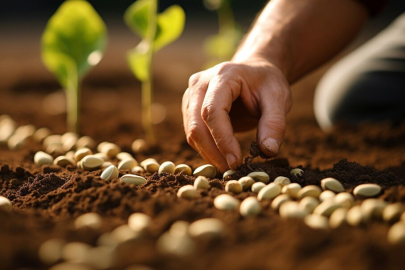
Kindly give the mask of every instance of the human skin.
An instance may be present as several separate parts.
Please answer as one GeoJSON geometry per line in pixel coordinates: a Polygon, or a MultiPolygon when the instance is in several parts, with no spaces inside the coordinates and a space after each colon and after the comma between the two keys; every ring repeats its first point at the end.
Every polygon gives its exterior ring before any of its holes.
{"type": "Polygon", "coordinates": [[[239,142],[233,132],[246,131],[257,127],[257,142],[262,152],[271,157],[277,156],[283,139],[286,125],[286,116],[293,105],[289,86],[309,72],[334,56],[354,38],[368,17],[368,12],[363,5],[353,0],[272,0],[267,4],[231,61],[222,63],[204,71],[192,75],[189,80],[189,86],[183,97],[182,107],[184,127],[188,143],[206,160],[217,167],[222,172],[230,168],[235,170],[242,162],[242,154],[239,142]]]}

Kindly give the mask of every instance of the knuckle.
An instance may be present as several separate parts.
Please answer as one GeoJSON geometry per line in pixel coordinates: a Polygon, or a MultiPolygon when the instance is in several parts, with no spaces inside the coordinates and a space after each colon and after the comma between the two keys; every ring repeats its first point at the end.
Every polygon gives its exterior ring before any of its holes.
{"type": "Polygon", "coordinates": [[[189,87],[193,87],[194,86],[199,82],[201,75],[200,71],[199,73],[196,73],[191,76],[190,75],[189,82],[189,87]]]}
{"type": "Polygon", "coordinates": [[[225,73],[234,67],[235,65],[234,63],[227,61],[229,62],[224,62],[217,65],[216,66],[216,73],[220,75],[225,73]]]}
{"type": "Polygon", "coordinates": [[[206,122],[212,121],[216,114],[217,110],[216,106],[215,106],[212,104],[204,104],[201,109],[201,115],[202,119],[206,122]]]}

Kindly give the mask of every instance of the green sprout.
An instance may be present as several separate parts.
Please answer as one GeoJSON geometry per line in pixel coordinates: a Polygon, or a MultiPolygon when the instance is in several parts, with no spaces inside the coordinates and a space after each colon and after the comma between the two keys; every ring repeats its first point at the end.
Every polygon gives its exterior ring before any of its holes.
{"type": "Polygon", "coordinates": [[[87,72],[101,60],[107,41],[107,29],[102,19],[90,4],[84,0],[66,0],[58,9],[48,22],[42,37],[42,59],[45,65],[57,78],[59,82],[65,90],[67,101],[67,122],[68,130],[74,132],[78,132],[78,128],[80,85],[81,80],[87,72]]]}
{"type": "Polygon", "coordinates": [[[129,28],[136,34],[140,36],[142,40],[136,47],[128,51],[127,58],[130,67],[136,78],[142,82],[142,121],[145,134],[147,141],[151,144],[155,144],[155,138],[152,123],[151,107],[152,99],[152,60],[154,53],[169,44],[173,42],[180,36],[183,31],[185,22],[185,14],[183,9],[177,5],[172,5],[158,15],[158,0],[138,0],[125,10],[124,19],[129,28]]]}
{"type": "Polygon", "coordinates": [[[207,68],[219,63],[220,62],[227,61],[232,58],[243,35],[240,26],[235,22],[233,12],[231,6],[231,0],[204,0],[204,4],[207,9],[212,10],[216,10],[217,13],[219,29],[218,34],[209,37],[205,40],[204,45],[204,49],[207,55],[211,58],[208,64],[207,68]]]}

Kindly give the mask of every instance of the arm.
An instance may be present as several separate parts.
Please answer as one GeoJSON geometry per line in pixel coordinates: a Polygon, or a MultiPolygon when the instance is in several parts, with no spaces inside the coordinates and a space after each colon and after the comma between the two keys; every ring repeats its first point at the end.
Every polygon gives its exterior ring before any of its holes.
{"type": "Polygon", "coordinates": [[[242,162],[242,155],[239,143],[234,135],[233,131],[242,131],[258,127],[257,140],[262,151],[270,157],[277,156],[284,135],[286,115],[290,109],[292,104],[289,85],[337,53],[354,37],[367,17],[367,11],[362,5],[352,0],[273,0],[265,8],[231,62],[223,63],[205,71],[194,74],[190,79],[189,86],[184,95],[182,107],[184,127],[188,142],[207,160],[223,171],[229,168],[236,169],[242,162]]]}

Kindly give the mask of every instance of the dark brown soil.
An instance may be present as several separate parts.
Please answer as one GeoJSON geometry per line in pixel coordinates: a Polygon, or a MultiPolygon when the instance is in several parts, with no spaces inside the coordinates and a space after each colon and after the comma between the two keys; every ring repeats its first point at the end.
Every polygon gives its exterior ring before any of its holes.
{"type": "MultiPolygon", "coordinates": [[[[390,246],[386,239],[389,225],[379,221],[357,228],[344,226],[334,230],[321,231],[310,229],[300,221],[282,219],[269,206],[270,202],[262,202],[263,212],[258,218],[244,219],[236,212],[224,212],[213,208],[213,198],[224,191],[224,180],[212,179],[209,191],[201,191],[198,198],[190,201],[177,198],[176,193],[181,186],[194,183],[194,176],[144,174],[148,181],[144,186],[134,187],[114,181],[106,182],[100,179],[101,170],[87,172],[73,168],[61,168],[53,166],[35,166],[33,156],[42,146],[32,142],[21,150],[11,151],[5,146],[0,146],[0,195],[8,197],[13,203],[13,213],[0,212],[0,269],[47,269],[37,256],[38,248],[45,240],[56,237],[69,241],[81,241],[95,246],[99,236],[126,222],[132,212],[143,212],[154,218],[150,236],[142,241],[125,246],[118,254],[116,270],[132,264],[143,264],[158,269],[372,269],[404,269],[405,246],[390,246]],[[199,242],[198,254],[183,258],[159,255],[154,248],[156,239],[176,220],[192,221],[207,217],[215,217],[225,222],[227,230],[222,240],[214,242],[199,242]],[[73,224],[74,218],[86,212],[98,212],[103,218],[103,226],[97,230],[75,230],[73,224]]],[[[382,199],[391,202],[405,202],[405,125],[392,127],[389,123],[356,127],[343,126],[326,135],[317,127],[312,111],[312,95],[318,74],[293,87],[294,107],[288,118],[288,127],[279,159],[260,163],[245,163],[234,177],[242,176],[256,169],[269,173],[272,179],[280,175],[290,177],[293,182],[318,185],[321,179],[328,176],[338,178],[348,190],[361,183],[379,183],[383,188],[382,199]],[[304,169],[304,174],[298,178],[289,173],[290,169],[298,166],[304,169]]],[[[81,124],[82,134],[91,136],[98,142],[107,140],[119,144],[124,151],[131,152],[130,146],[133,140],[142,136],[139,105],[139,86],[127,72],[101,70],[88,78],[84,85],[81,124]]],[[[50,115],[42,110],[42,99],[57,88],[51,77],[46,75],[15,82],[2,91],[0,102],[0,114],[8,113],[20,124],[33,124],[38,127],[46,126],[56,133],[65,133],[64,114],[50,115]]],[[[166,106],[168,113],[166,121],[156,126],[159,147],[144,154],[134,155],[140,161],[147,157],[154,157],[160,162],[170,160],[176,163],[186,163],[194,167],[205,163],[186,143],[181,121],[180,109],[181,93],[166,83],[168,78],[156,73],[156,101],[166,106]]],[[[244,152],[247,156],[254,132],[240,135],[244,152]]],[[[236,196],[240,200],[253,194],[244,192],[236,196]]],[[[185,78],[194,70],[179,71],[185,78]]],[[[260,152],[252,151],[253,156],[260,156],[260,152]]]]}

